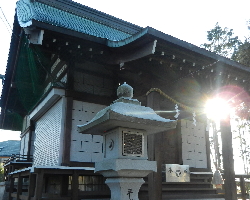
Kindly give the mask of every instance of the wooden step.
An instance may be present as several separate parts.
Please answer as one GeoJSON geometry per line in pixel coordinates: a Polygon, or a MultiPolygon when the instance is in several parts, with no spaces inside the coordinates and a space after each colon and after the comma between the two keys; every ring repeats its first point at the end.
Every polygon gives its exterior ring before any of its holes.
{"type": "MultiPolygon", "coordinates": [[[[210,199],[224,199],[224,195],[220,194],[187,194],[189,195],[178,194],[170,195],[162,194],[162,200],[179,200],[194,199],[192,200],[197,199],[207,199],[205,200],[210,199]]],[[[148,197],[148,195],[144,193],[143,195],[143,193],[139,193],[139,199],[142,200],[149,200],[148,197]]]]}
{"type": "Polygon", "coordinates": [[[195,188],[212,188],[214,187],[210,184],[212,183],[206,182],[163,182],[162,185],[163,188],[167,187],[170,188],[182,187],[195,188]]]}
{"type": "Polygon", "coordinates": [[[179,188],[162,188],[162,191],[165,192],[180,192],[180,191],[184,193],[204,193],[202,192],[213,194],[217,194],[217,190],[213,188],[195,188],[181,187],[183,188],[177,187],[179,188]]]}
{"type": "MultiPolygon", "coordinates": [[[[220,199],[223,199],[224,197],[224,195],[220,194],[194,194],[186,196],[180,195],[167,195],[167,196],[163,194],[162,196],[162,200],[170,200],[174,199],[179,200],[194,199],[218,199],[216,198],[220,199]]],[[[142,200],[141,198],[140,200],[142,200]]]]}
{"type": "MultiPolygon", "coordinates": [[[[176,193],[180,192],[185,193],[202,193],[217,194],[217,190],[213,188],[201,188],[179,187],[163,187],[162,190],[162,192],[171,193],[176,193]]],[[[148,187],[143,187],[143,185],[140,189],[140,191],[148,191],[148,187]]]]}

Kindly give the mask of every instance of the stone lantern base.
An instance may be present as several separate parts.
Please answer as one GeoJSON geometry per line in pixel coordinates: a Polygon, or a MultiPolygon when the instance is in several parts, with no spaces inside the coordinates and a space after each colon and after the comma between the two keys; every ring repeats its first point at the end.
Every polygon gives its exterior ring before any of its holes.
{"type": "Polygon", "coordinates": [[[108,159],[101,162],[95,163],[95,171],[101,174],[107,178],[106,183],[109,187],[111,191],[111,200],[139,200],[138,196],[139,190],[141,186],[144,182],[143,178],[153,171],[157,171],[156,161],[141,160],[123,159],[108,159]]]}
{"type": "Polygon", "coordinates": [[[109,200],[139,200],[138,195],[139,190],[141,186],[144,182],[143,178],[124,178],[120,177],[118,178],[107,178],[106,182],[105,182],[109,187],[111,191],[111,199],[109,200]]]}

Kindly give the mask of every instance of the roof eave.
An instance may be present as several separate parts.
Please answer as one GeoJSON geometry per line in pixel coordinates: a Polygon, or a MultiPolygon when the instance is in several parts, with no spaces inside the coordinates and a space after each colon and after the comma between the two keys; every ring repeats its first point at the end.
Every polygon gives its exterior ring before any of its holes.
{"type": "Polygon", "coordinates": [[[72,13],[73,13],[77,15],[106,25],[123,31],[131,34],[135,34],[137,32],[141,31],[142,27],[133,24],[120,19],[97,10],[73,1],[57,0],[34,0],[36,1],[56,8],[62,10],[72,13]]]}
{"type": "Polygon", "coordinates": [[[13,29],[10,46],[9,50],[9,54],[7,62],[6,70],[5,75],[4,85],[2,91],[1,102],[1,106],[2,108],[5,107],[6,102],[7,98],[7,94],[11,87],[12,76],[13,76],[15,64],[16,62],[16,57],[18,53],[18,48],[20,36],[21,28],[18,23],[16,17],[15,17],[13,25],[13,29]]]}
{"type": "Polygon", "coordinates": [[[230,66],[235,67],[244,71],[250,72],[250,68],[243,65],[239,63],[217,54],[209,51],[205,49],[179,39],[152,28],[151,27],[147,27],[148,29],[148,34],[152,36],[166,41],[167,42],[169,42],[175,45],[177,45],[187,50],[192,51],[201,55],[216,60],[214,61],[219,61],[230,66]]]}

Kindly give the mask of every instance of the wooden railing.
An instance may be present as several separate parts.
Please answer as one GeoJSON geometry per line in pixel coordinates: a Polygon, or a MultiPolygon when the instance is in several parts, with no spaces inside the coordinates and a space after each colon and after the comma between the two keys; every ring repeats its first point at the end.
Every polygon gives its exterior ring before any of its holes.
{"type": "Polygon", "coordinates": [[[6,160],[3,162],[4,166],[14,162],[32,162],[33,158],[31,155],[24,155],[16,154],[12,154],[11,157],[10,157],[6,160]]]}
{"type": "Polygon", "coordinates": [[[237,174],[236,173],[235,178],[239,178],[240,180],[239,179],[241,193],[237,196],[243,200],[246,200],[248,195],[247,192],[246,188],[246,184],[245,180],[246,178],[250,178],[250,175],[244,174],[237,174]]]}

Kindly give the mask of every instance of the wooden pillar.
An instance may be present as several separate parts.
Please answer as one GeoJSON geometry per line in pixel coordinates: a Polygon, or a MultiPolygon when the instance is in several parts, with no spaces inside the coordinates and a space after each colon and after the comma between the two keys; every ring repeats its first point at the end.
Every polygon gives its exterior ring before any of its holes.
{"type": "Polygon", "coordinates": [[[14,189],[14,183],[15,179],[16,178],[12,177],[12,175],[9,175],[10,186],[9,191],[9,200],[12,200],[11,194],[13,193],[14,189]]]}
{"type": "MultiPolygon", "coordinates": [[[[161,200],[162,198],[162,181],[161,164],[160,160],[159,155],[160,152],[157,152],[158,149],[159,151],[159,146],[158,146],[156,151],[156,141],[159,140],[156,138],[160,136],[157,134],[151,134],[153,135],[148,135],[148,160],[153,161],[157,161],[157,172],[150,173],[148,176],[148,196],[150,200],[161,200]]],[[[151,92],[147,97],[147,106],[150,107],[155,110],[155,111],[160,110],[160,94],[157,92],[151,92]]]]}
{"type": "Polygon", "coordinates": [[[70,164],[70,154],[71,142],[71,138],[72,120],[72,116],[73,102],[73,98],[71,97],[65,97],[66,99],[66,111],[64,132],[63,147],[63,152],[62,165],[67,166],[71,165],[70,164]]]}
{"type": "Polygon", "coordinates": [[[246,200],[246,191],[245,184],[245,180],[243,176],[240,176],[240,182],[241,194],[241,198],[242,200],[246,200]]]}
{"type": "Polygon", "coordinates": [[[35,193],[36,181],[36,175],[35,174],[31,174],[29,175],[29,179],[28,194],[28,200],[29,200],[33,197],[35,193]]]}
{"type": "Polygon", "coordinates": [[[69,177],[68,175],[67,175],[62,175],[61,185],[60,194],[62,196],[66,196],[68,193],[69,177]]]}
{"type": "Polygon", "coordinates": [[[79,175],[75,169],[72,176],[72,177],[71,194],[72,192],[72,200],[78,200],[79,191],[78,187],[79,189],[79,179],[78,181],[79,175]]]}
{"type": "Polygon", "coordinates": [[[237,195],[235,179],[234,164],[233,154],[232,139],[232,134],[231,130],[230,121],[229,116],[227,120],[221,120],[220,126],[221,130],[222,146],[223,165],[224,171],[224,176],[225,182],[224,180],[225,194],[225,199],[228,200],[237,200],[237,195]]]}
{"type": "Polygon", "coordinates": [[[34,133],[35,127],[34,122],[32,119],[30,122],[31,126],[29,128],[29,138],[28,145],[27,160],[29,162],[33,161],[31,160],[33,155],[31,155],[32,151],[31,153],[32,143],[32,138],[34,133]]]}
{"type": "Polygon", "coordinates": [[[8,174],[9,168],[8,167],[4,167],[4,181],[8,181],[9,179],[8,178],[8,174]]]}
{"type": "Polygon", "coordinates": [[[40,200],[42,197],[43,185],[44,171],[42,170],[38,170],[37,174],[36,175],[36,183],[35,190],[34,199],[36,200],[40,200]]]}
{"type": "MultiPolygon", "coordinates": [[[[205,130],[205,134],[206,148],[206,152],[207,158],[206,156],[207,160],[207,168],[210,170],[208,171],[212,171],[211,161],[210,154],[211,156],[210,142],[209,135],[209,131],[207,130],[205,130]]],[[[207,124],[204,125],[207,126],[207,124]]],[[[207,129],[206,126],[205,129],[207,129]]]]}
{"type": "Polygon", "coordinates": [[[17,195],[16,199],[19,200],[20,196],[22,193],[23,180],[23,176],[22,178],[21,173],[19,173],[18,176],[17,191],[17,195]]]}

